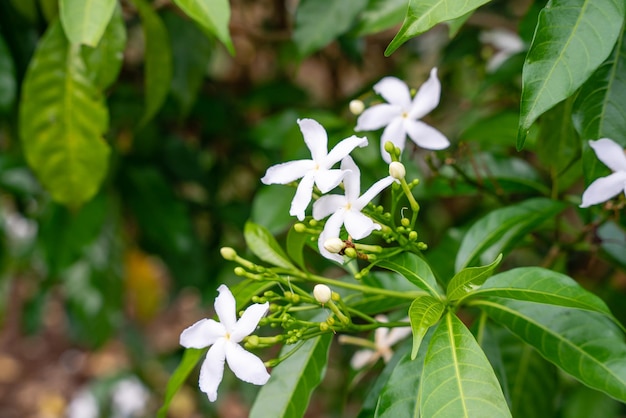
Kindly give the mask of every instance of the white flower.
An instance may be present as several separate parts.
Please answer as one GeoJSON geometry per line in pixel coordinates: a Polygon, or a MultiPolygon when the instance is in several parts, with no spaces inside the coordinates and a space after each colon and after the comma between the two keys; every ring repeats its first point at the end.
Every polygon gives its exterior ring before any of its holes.
{"type": "Polygon", "coordinates": [[[526,47],[523,41],[518,34],[509,30],[501,28],[497,28],[492,30],[482,32],[479,37],[480,41],[485,44],[490,44],[498,51],[488,60],[486,68],[488,72],[493,72],[498,68],[510,57],[526,49],[526,47]]]}
{"type": "Polygon", "coordinates": [[[140,416],[145,412],[146,407],[149,397],[149,393],[145,386],[133,377],[118,381],[112,389],[112,418],[128,418],[140,416]]]}
{"type": "Polygon", "coordinates": [[[256,356],[243,349],[238,343],[255,330],[260,320],[266,313],[269,307],[269,303],[252,305],[246,309],[241,318],[237,322],[236,313],[236,301],[229,289],[224,284],[218,288],[219,293],[214,305],[217,315],[221,322],[217,322],[212,319],[202,319],[183,331],[180,337],[180,344],[187,348],[203,348],[211,346],[201,367],[199,382],[200,389],[207,394],[210,401],[215,401],[217,397],[217,390],[223,376],[224,362],[227,361],[230,368],[238,378],[244,381],[258,385],[264,385],[270,377],[262,361],[256,356]]]}
{"type": "Polygon", "coordinates": [[[66,418],[99,418],[99,406],[97,400],[92,392],[87,389],[82,389],[73,397],[67,408],[66,413],[66,418]]]}
{"type": "Polygon", "coordinates": [[[342,263],[343,259],[340,255],[329,252],[324,246],[325,242],[330,238],[335,238],[339,236],[340,229],[343,224],[347,231],[353,239],[361,239],[367,236],[374,230],[380,230],[381,226],[375,223],[368,217],[361,213],[362,209],[381,191],[395,180],[389,176],[377,181],[369,190],[359,197],[360,191],[360,171],[350,156],[342,160],[341,166],[342,170],[346,170],[344,181],[345,195],[332,194],[320,197],[313,205],[313,216],[315,220],[320,220],[330,215],[318,240],[318,247],[320,252],[324,257],[342,263]]]}
{"type": "Polygon", "coordinates": [[[419,120],[439,105],[441,86],[437,76],[437,69],[433,68],[428,79],[421,87],[412,100],[408,86],[402,81],[394,77],[385,77],[374,86],[374,90],[384,98],[389,103],[377,104],[364,111],[358,118],[355,131],[365,131],[374,130],[385,127],[381,139],[381,155],[387,163],[391,162],[390,155],[384,150],[384,144],[390,141],[402,151],[404,147],[407,134],[418,146],[426,149],[439,150],[449,147],[449,141],[441,132],[419,120]]]}
{"type": "Polygon", "coordinates": [[[582,195],[582,204],[579,206],[584,208],[607,201],[622,192],[626,193],[626,156],[623,148],[618,144],[612,140],[607,138],[603,138],[596,141],[589,141],[590,146],[592,147],[598,158],[602,162],[614,172],[610,175],[597,179],[589,185],[582,195]]]}
{"type": "Polygon", "coordinates": [[[326,132],[319,123],[311,119],[298,119],[298,123],[306,144],[312,155],[312,160],[298,160],[271,166],[261,180],[265,184],[286,184],[301,178],[300,182],[290,208],[290,215],[295,216],[301,221],[305,218],[305,211],[311,199],[314,183],[322,193],[327,193],[340,183],[344,174],[342,170],[330,168],[350,153],[356,146],[363,147],[367,145],[367,139],[363,137],[352,136],[341,141],[329,152],[327,152],[327,144],[328,140],[326,132]]]}
{"type": "MultiPolygon", "coordinates": [[[[374,364],[378,359],[382,357],[385,363],[389,361],[393,355],[393,351],[391,347],[400,341],[411,335],[411,327],[398,327],[394,328],[376,328],[374,336],[374,343],[377,349],[364,349],[357,351],[351,360],[351,366],[357,370],[369,365],[374,364]]],[[[387,318],[383,315],[377,315],[376,320],[380,322],[388,322],[387,318]]]]}

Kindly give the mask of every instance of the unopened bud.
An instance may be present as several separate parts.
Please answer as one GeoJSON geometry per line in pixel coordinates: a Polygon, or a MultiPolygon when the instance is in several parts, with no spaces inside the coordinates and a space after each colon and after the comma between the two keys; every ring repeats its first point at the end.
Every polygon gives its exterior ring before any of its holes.
{"type": "Polygon", "coordinates": [[[306,228],[306,227],[304,224],[300,223],[296,223],[293,227],[295,231],[300,233],[305,232],[306,228]]]}
{"type": "Polygon", "coordinates": [[[344,241],[337,237],[333,238],[331,238],[326,240],[324,243],[324,248],[331,253],[336,254],[337,254],[342,251],[345,247],[345,245],[344,241]]]}
{"type": "Polygon", "coordinates": [[[238,276],[244,276],[246,274],[246,270],[243,268],[239,266],[238,266],[234,268],[234,273],[238,276]]]}
{"type": "Polygon", "coordinates": [[[357,99],[350,101],[349,106],[350,112],[355,115],[359,115],[363,112],[365,107],[363,102],[360,100],[357,99]]]}
{"type": "Polygon", "coordinates": [[[415,231],[411,231],[409,234],[409,240],[411,241],[413,241],[417,240],[418,236],[417,232],[415,231]]]}
{"type": "Polygon", "coordinates": [[[407,218],[402,218],[401,221],[401,225],[405,227],[409,227],[410,225],[410,220],[407,218]]]}
{"type": "Polygon", "coordinates": [[[403,179],[406,175],[406,170],[403,164],[399,162],[395,161],[389,164],[389,173],[391,177],[398,180],[403,179]]]}
{"type": "Polygon", "coordinates": [[[233,248],[229,247],[221,247],[220,252],[221,256],[226,260],[233,261],[237,257],[237,253],[236,252],[233,248]]]}
{"type": "Polygon", "coordinates": [[[356,258],[357,256],[357,252],[354,248],[350,247],[345,249],[345,255],[351,258],[356,258]]]}
{"type": "Polygon", "coordinates": [[[332,292],[330,288],[326,285],[322,284],[318,284],[314,287],[313,294],[315,298],[319,303],[324,304],[328,302],[331,298],[332,296],[332,292]]]}
{"type": "Polygon", "coordinates": [[[384,147],[385,151],[391,154],[395,151],[395,146],[391,141],[387,141],[386,143],[385,141],[384,147]]]}

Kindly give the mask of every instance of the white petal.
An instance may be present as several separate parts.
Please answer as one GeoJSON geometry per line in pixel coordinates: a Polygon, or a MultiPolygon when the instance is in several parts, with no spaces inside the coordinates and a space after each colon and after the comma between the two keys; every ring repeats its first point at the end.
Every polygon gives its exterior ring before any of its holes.
{"type": "Polygon", "coordinates": [[[229,366],[236,376],[243,381],[257,385],[262,385],[266,383],[270,377],[262,361],[255,355],[247,351],[237,344],[230,341],[226,347],[226,358],[229,366]]]}
{"type": "Polygon", "coordinates": [[[419,89],[414,99],[408,116],[412,119],[420,119],[438,106],[441,92],[441,85],[437,76],[437,68],[433,68],[430,73],[430,77],[419,89]]]}
{"type": "Polygon", "coordinates": [[[410,327],[395,327],[397,328],[392,328],[386,337],[386,346],[390,347],[394,345],[398,342],[406,338],[413,333],[410,327]]]}
{"type": "Polygon", "coordinates": [[[411,102],[411,97],[409,89],[406,83],[395,77],[385,77],[372,87],[376,93],[380,95],[391,104],[400,106],[405,110],[409,109],[411,102]]]}
{"type": "Polygon", "coordinates": [[[346,212],[344,219],[344,224],[346,229],[350,236],[356,240],[364,238],[370,235],[373,230],[380,230],[381,226],[375,223],[368,217],[357,211],[351,210],[346,212]]]}
{"type": "Polygon", "coordinates": [[[286,184],[301,178],[309,171],[314,169],[316,165],[313,160],[298,160],[294,161],[278,164],[268,168],[265,174],[261,179],[262,183],[267,185],[272,184],[286,184]]]}
{"type": "Polygon", "coordinates": [[[202,392],[207,393],[209,400],[213,403],[217,398],[217,390],[223,377],[225,357],[225,345],[227,341],[224,339],[219,339],[209,350],[201,367],[199,379],[199,386],[202,392]]]}
{"type": "Polygon", "coordinates": [[[329,168],[341,160],[345,157],[357,147],[364,147],[368,145],[368,142],[366,137],[351,136],[351,137],[342,140],[331,150],[327,156],[324,161],[324,167],[329,168]]]}
{"type": "Polygon", "coordinates": [[[226,331],[223,325],[211,319],[202,319],[184,330],[181,334],[180,339],[180,345],[187,348],[195,348],[199,349],[214,344],[217,339],[225,335],[226,331]]]}
{"type": "Polygon", "coordinates": [[[596,141],[589,141],[590,146],[593,148],[598,158],[602,162],[613,171],[626,171],[626,155],[623,148],[613,140],[607,138],[603,138],[596,141]]]}
{"type": "Polygon", "coordinates": [[[376,196],[383,190],[396,180],[390,176],[388,176],[379,180],[370,187],[363,195],[359,197],[357,201],[353,203],[353,209],[360,211],[376,196]]]}
{"type": "Polygon", "coordinates": [[[314,161],[318,163],[322,161],[327,156],[327,134],[324,128],[316,121],[312,119],[299,119],[298,122],[306,144],[310,151],[314,161]]]}
{"type": "Polygon", "coordinates": [[[626,172],[617,172],[605,177],[599,178],[592,182],[584,192],[582,196],[582,203],[579,207],[587,207],[604,202],[612,198],[621,192],[626,192],[626,172]]]}
{"type": "Polygon", "coordinates": [[[369,364],[373,363],[379,358],[379,354],[372,350],[368,349],[364,349],[357,351],[354,355],[351,360],[351,365],[353,369],[358,370],[364,367],[369,364]]]}
{"type": "Polygon", "coordinates": [[[405,127],[410,138],[419,146],[426,149],[439,150],[447,148],[450,144],[447,138],[440,132],[434,128],[420,121],[413,121],[407,120],[405,127]]]}
{"type": "Polygon", "coordinates": [[[386,163],[392,162],[390,156],[384,148],[385,143],[390,141],[391,142],[400,149],[401,153],[405,146],[406,135],[405,126],[405,118],[399,117],[395,119],[385,128],[381,137],[381,154],[386,163]]]}
{"type": "Polygon", "coordinates": [[[269,303],[267,302],[263,304],[254,304],[248,307],[240,318],[230,334],[231,339],[234,343],[238,343],[246,336],[251,334],[256,328],[259,322],[267,312],[269,308],[269,303]]]}
{"type": "Polygon", "coordinates": [[[358,198],[360,194],[360,170],[351,157],[348,156],[342,160],[341,166],[342,170],[346,171],[344,178],[344,183],[345,195],[347,202],[355,202],[358,198]]]}
{"type": "Polygon", "coordinates": [[[313,219],[320,220],[336,212],[342,208],[347,205],[347,201],[345,197],[337,194],[332,194],[323,196],[316,201],[313,206],[313,219]]]}
{"type": "Polygon", "coordinates": [[[497,28],[492,30],[481,32],[479,38],[482,43],[487,43],[492,45],[497,49],[509,52],[510,55],[521,51],[525,49],[525,44],[518,34],[509,30],[501,28],[497,28]]]}
{"type": "Polygon", "coordinates": [[[376,130],[388,125],[393,119],[402,115],[403,111],[400,106],[388,104],[377,104],[367,109],[361,114],[357,120],[357,124],[354,130],[358,132],[361,131],[371,131],[376,130]]]}
{"type": "Polygon", "coordinates": [[[228,287],[224,285],[220,285],[218,288],[219,294],[215,301],[214,306],[220,321],[228,333],[233,330],[237,320],[236,315],[236,302],[234,297],[228,287]]]}
{"type": "Polygon", "coordinates": [[[313,172],[308,172],[302,179],[299,184],[297,188],[296,193],[292,201],[290,209],[290,215],[295,216],[301,221],[305,219],[305,211],[312,197],[314,178],[313,172]]]}
{"type": "Polygon", "coordinates": [[[323,247],[327,239],[339,237],[340,229],[344,219],[344,211],[343,209],[333,214],[333,215],[327,220],[323,230],[318,239],[318,249],[321,255],[328,259],[335,261],[339,263],[343,263],[343,257],[340,255],[331,253],[323,247]]]}
{"type": "Polygon", "coordinates": [[[326,193],[338,186],[341,182],[343,178],[345,173],[343,170],[337,169],[328,170],[324,169],[319,169],[314,172],[314,177],[315,183],[318,187],[322,193],[326,193]]]}

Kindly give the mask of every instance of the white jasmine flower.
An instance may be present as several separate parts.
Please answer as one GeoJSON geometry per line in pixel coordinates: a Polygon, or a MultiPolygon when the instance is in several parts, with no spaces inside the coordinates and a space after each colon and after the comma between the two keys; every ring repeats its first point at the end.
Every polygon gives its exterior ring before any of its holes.
{"type": "Polygon", "coordinates": [[[87,389],[82,389],[73,397],[66,410],[66,418],[98,418],[100,414],[98,402],[93,393],[87,389]]]}
{"type": "Polygon", "coordinates": [[[623,148],[618,144],[612,140],[607,138],[603,138],[596,141],[589,141],[590,146],[592,147],[598,159],[614,172],[610,175],[597,179],[589,185],[582,195],[582,204],[579,206],[584,208],[607,201],[622,192],[626,193],[626,155],[623,148]]]}
{"type": "Polygon", "coordinates": [[[334,194],[322,196],[313,204],[313,216],[315,220],[320,220],[330,215],[318,240],[318,247],[320,252],[324,257],[339,262],[343,262],[342,256],[330,252],[323,246],[329,238],[335,238],[339,236],[340,229],[343,224],[347,231],[353,239],[361,239],[367,236],[374,230],[380,230],[381,226],[375,223],[368,217],[361,213],[362,209],[379,193],[395,180],[389,176],[378,181],[366,192],[360,197],[360,172],[352,158],[348,156],[342,160],[341,167],[346,173],[343,181],[345,190],[345,196],[334,194]]]}
{"type": "Polygon", "coordinates": [[[448,140],[441,132],[419,120],[439,105],[441,86],[437,76],[437,69],[433,68],[427,81],[422,85],[413,99],[407,85],[396,77],[385,77],[374,86],[374,90],[389,103],[377,104],[364,111],[358,118],[355,131],[363,131],[376,130],[385,126],[381,139],[381,155],[387,163],[391,163],[391,158],[384,148],[385,142],[390,141],[402,151],[404,148],[407,134],[419,147],[436,150],[447,148],[450,144],[448,140]]]}
{"type": "Polygon", "coordinates": [[[238,343],[255,330],[259,322],[269,308],[269,303],[251,305],[246,309],[241,318],[237,321],[236,314],[236,300],[226,285],[221,285],[218,289],[219,293],[214,305],[218,317],[221,322],[210,319],[202,319],[183,331],[180,337],[180,344],[187,348],[203,348],[211,346],[201,367],[199,382],[200,389],[207,394],[210,401],[215,401],[217,397],[217,390],[223,376],[224,362],[228,362],[230,368],[238,378],[244,381],[258,385],[264,385],[270,377],[262,361],[256,356],[242,348],[238,343]]]}
{"type": "Polygon", "coordinates": [[[526,46],[518,34],[509,30],[501,28],[497,28],[487,31],[481,32],[479,38],[482,43],[491,45],[498,51],[488,60],[486,68],[488,72],[493,72],[503,64],[510,57],[526,49],[526,46]]]}
{"type": "MultiPolygon", "coordinates": [[[[373,365],[381,356],[386,364],[393,355],[393,351],[391,347],[400,341],[411,335],[411,327],[397,327],[395,328],[376,328],[374,335],[374,339],[375,349],[364,349],[357,351],[351,360],[351,366],[356,370],[360,369],[368,365],[373,365]]],[[[388,322],[387,318],[383,315],[377,315],[376,320],[380,322],[388,322]]]]}
{"type": "Polygon", "coordinates": [[[367,139],[363,137],[352,136],[341,141],[328,153],[327,146],[328,138],[325,130],[317,121],[310,119],[298,119],[298,123],[306,144],[312,155],[312,160],[298,160],[271,166],[261,180],[265,184],[286,184],[301,178],[300,182],[290,208],[290,215],[295,216],[301,221],[305,218],[305,211],[311,199],[314,183],[322,193],[327,193],[340,183],[344,174],[342,170],[330,168],[350,153],[356,146],[363,147],[367,145],[367,139]]]}
{"type": "Polygon", "coordinates": [[[149,393],[146,387],[135,378],[133,377],[118,381],[112,389],[112,418],[128,418],[141,416],[145,411],[149,397],[149,393]]]}

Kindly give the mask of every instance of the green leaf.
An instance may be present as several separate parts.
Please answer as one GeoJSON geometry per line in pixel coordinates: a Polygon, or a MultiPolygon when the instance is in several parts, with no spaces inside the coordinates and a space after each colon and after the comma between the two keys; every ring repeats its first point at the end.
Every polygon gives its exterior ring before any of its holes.
{"type": "Polygon", "coordinates": [[[409,309],[409,317],[411,325],[413,338],[413,342],[411,354],[411,359],[414,360],[417,355],[424,337],[430,328],[438,322],[442,315],[445,309],[445,304],[440,300],[434,298],[428,295],[424,295],[415,299],[412,303],[409,309]]]}
{"type": "Polygon", "coordinates": [[[407,7],[407,0],[370,0],[365,8],[358,17],[358,21],[353,31],[356,36],[362,36],[383,31],[401,23],[406,13],[407,7]]]}
{"type": "Polygon", "coordinates": [[[502,259],[502,254],[499,254],[497,258],[491,263],[485,266],[464,268],[455,275],[450,282],[447,289],[447,295],[449,300],[453,301],[459,299],[468,294],[477,290],[492,274],[495,269],[500,263],[502,259]]]}
{"type": "Polygon", "coordinates": [[[203,30],[210,35],[216,37],[223,43],[230,53],[234,55],[235,51],[230,35],[229,28],[229,24],[231,11],[228,0],[174,0],[174,3],[179,7],[191,18],[200,25],[203,30]]]}
{"type": "Polygon", "coordinates": [[[253,297],[263,293],[265,291],[275,286],[275,282],[267,281],[260,281],[252,279],[245,279],[230,287],[231,292],[235,297],[237,310],[243,310],[253,297]]]}
{"type": "Polygon", "coordinates": [[[59,22],[50,26],[40,43],[30,64],[23,83],[19,117],[20,133],[25,154],[28,162],[54,200],[70,206],[78,206],[94,196],[103,180],[107,171],[109,147],[102,136],[108,127],[108,114],[102,95],[89,80],[86,66],[82,58],[79,45],[68,45],[59,22]]]}
{"type": "Polygon", "coordinates": [[[278,234],[283,232],[293,223],[293,219],[289,214],[289,210],[291,202],[294,197],[294,189],[291,187],[280,186],[276,187],[262,187],[255,195],[252,203],[251,220],[256,223],[265,227],[273,234],[278,234]]]}
{"type": "Polygon", "coordinates": [[[567,398],[567,403],[563,406],[563,410],[560,417],[565,418],[587,418],[592,417],[615,418],[619,418],[623,415],[620,412],[622,408],[621,404],[603,393],[592,389],[582,385],[578,385],[575,390],[566,394],[567,398]]]}
{"type": "Polygon", "coordinates": [[[423,290],[425,290],[435,297],[439,297],[442,293],[441,289],[427,262],[415,254],[404,252],[396,256],[380,261],[376,265],[396,272],[400,274],[423,290]]]}
{"type": "Polygon", "coordinates": [[[475,305],[482,309],[493,319],[506,327],[540,352],[542,356],[588,386],[604,392],[622,402],[626,401],[626,345],[624,335],[614,323],[604,314],[545,304],[492,297],[484,300],[476,301],[475,305]]]}
{"type": "Polygon", "coordinates": [[[449,21],[447,23],[449,27],[449,31],[448,32],[451,39],[455,37],[458,32],[474,13],[474,9],[464,15],[449,21]]]}
{"type": "Polygon", "coordinates": [[[299,267],[303,270],[307,270],[306,269],[303,252],[305,247],[306,241],[312,237],[305,233],[298,232],[292,227],[289,231],[287,235],[286,246],[288,255],[296,264],[299,267]]]}
{"type": "Polygon", "coordinates": [[[172,74],[172,60],[169,37],[166,29],[163,23],[157,14],[146,0],[132,0],[138,10],[142,20],[142,24],[145,41],[145,85],[146,103],[144,113],[140,122],[139,127],[143,125],[153,118],[164,102],[167,96],[171,84],[172,74]]]}
{"type": "Polygon", "coordinates": [[[305,57],[327,45],[340,35],[348,31],[352,25],[358,13],[364,9],[367,4],[367,0],[354,0],[346,1],[324,0],[301,0],[296,11],[296,18],[293,38],[300,56],[305,57]]]}
{"type": "Polygon", "coordinates": [[[67,37],[72,44],[83,44],[95,47],[99,42],[112,16],[117,3],[117,0],[59,0],[60,15],[60,19],[67,37]]]}
{"type": "Polygon", "coordinates": [[[8,112],[14,104],[17,94],[17,88],[16,71],[14,62],[12,56],[4,39],[0,35],[0,113],[8,112]]]}
{"type": "Polygon", "coordinates": [[[169,415],[167,413],[171,402],[175,395],[185,382],[188,377],[207,350],[205,349],[191,349],[193,348],[185,350],[182,360],[168,381],[163,403],[157,414],[157,418],[165,418],[169,415]]]}
{"type": "MultiPolygon", "coordinates": [[[[312,393],[322,380],[325,374],[332,335],[327,334],[307,340],[297,351],[273,369],[270,380],[261,388],[250,411],[249,418],[263,418],[267,417],[284,418],[299,418],[304,416],[312,393]]],[[[285,346],[281,352],[281,356],[293,349],[293,346],[285,346]]]]}
{"type": "Polygon", "coordinates": [[[429,345],[424,364],[420,403],[420,415],[426,417],[511,417],[502,389],[486,356],[468,329],[453,313],[448,312],[435,331],[429,345]]]}
{"type": "Polygon", "coordinates": [[[609,55],[620,33],[624,19],[624,2],[620,0],[552,0],[540,13],[534,37],[524,65],[522,77],[522,94],[517,146],[518,150],[523,147],[527,132],[535,120],[546,111],[573,94],[591,75],[609,55]]]}
{"type": "Polygon", "coordinates": [[[400,46],[410,39],[418,35],[427,31],[437,24],[455,19],[465,15],[471,12],[490,0],[466,0],[462,2],[455,0],[410,0],[409,7],[405,19],[402,26],[385,51],[385,56],[389,56],[400,46]]]}
{"type": "Polygon", "coordinates": [[[271,233],[264,227],[249,221],[245,223],[244,231],[244,235],[246,243],[249,248],[259,259],[276,266],[290,269],[294,269],[295,267],[289,260],[289,259],[271,233]]]}
{"type": "Polygon", "coordinates": [[[525,235],[543,223],[546,219],[550,219],[560,212],[567,206],[563,203],[545,198],[533,198],[516,205],[494,210],[473,224],[464,237],[456,257],[455,268],[457,272],[475,262],[486,264],[495,258],[498,253],[506,253],[508,249],[512,247],[525,235]]]}

